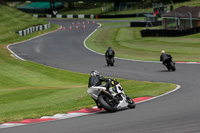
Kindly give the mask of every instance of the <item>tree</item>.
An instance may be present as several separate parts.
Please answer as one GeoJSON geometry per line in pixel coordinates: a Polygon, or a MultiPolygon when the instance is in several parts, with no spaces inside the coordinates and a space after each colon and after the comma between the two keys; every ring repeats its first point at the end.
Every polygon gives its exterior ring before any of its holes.
{"type": "Polygon", "coordinates": [[[171,4],[174,4],[173,0],[170,0],[171,4]]]}

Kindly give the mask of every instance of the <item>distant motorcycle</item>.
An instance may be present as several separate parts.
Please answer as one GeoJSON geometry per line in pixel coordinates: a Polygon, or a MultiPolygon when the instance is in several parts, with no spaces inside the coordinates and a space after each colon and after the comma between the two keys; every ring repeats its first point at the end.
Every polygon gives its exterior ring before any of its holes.
{"type": "Polygon", "coordinates": [[[111,65],[109,66],[114,66],[114,61],[115,63],[114,58],[115,57],[107,58],[109,57],[106,58],[107,64],[107,66],[111,65]]]}
{"type": "Polygon", "coordinates": [[[108,82],[100,86],[94,86],[90,87],[87,91],[95,100],[97,100],[101,107],[105,109],[106,111],[111,112],[115,112],[120,109],[123,109],[128,107],[131,108],[135,108],[135,102],[128,96],[124,93],[123,89],[118,81],[111,81],[114,82],[115,90],[112,90],[116,92],[117,93],[113,93],[111,92],[106,90],[106,86],[111,83],[110,82],[109,80],[108,82]]]}

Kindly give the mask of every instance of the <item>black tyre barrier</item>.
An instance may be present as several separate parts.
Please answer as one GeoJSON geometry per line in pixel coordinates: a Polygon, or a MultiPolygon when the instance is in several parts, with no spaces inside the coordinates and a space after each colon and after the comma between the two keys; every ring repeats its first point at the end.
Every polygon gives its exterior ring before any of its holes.
{"type": "Polygon", "coordinates": [[[127,14],[122,14],[108,15],[98,15],[98,18],[121,18],[134,17],[145,17],[144,14],[152,14],[152,12],[143,12],[145,13],[141,13],[127,14]]]}
{"type": "Polygon", "coordinates": [[[141,32],[141,36],[144,37],[176,37],[188,35],[199,33],[200,33],[200,27],[197,27],[193,28],[185,30],[168,30],[162,29],[158,30],[160,29],[150,30],[151,29],[143,30],[141,32]]]}
{"type": "Polygon", "coordinates": [[[136,21],[134,22],[130,22],[130,26],[133,27],[146,27],[148,24],[148,27],[155,26],[160,26],[162,23],[162,21],[150,22],[152,23],[148,22],[148,23],[145,21],[136,21]]]}

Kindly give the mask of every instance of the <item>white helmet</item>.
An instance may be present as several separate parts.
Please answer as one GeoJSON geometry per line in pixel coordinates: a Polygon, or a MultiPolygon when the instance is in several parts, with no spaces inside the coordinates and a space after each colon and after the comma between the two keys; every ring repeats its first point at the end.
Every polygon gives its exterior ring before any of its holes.
{"type": "Polygon", "coordinates": [[[162,49],[161,53],[165,53],[164,49],[163,51],[162,49]]]}
{"type": "Polygon", "coordinates": [[[91,71],[90,75],[93,76],[100,75],[100,73],[96,70],[92,71],[91,71]]]}

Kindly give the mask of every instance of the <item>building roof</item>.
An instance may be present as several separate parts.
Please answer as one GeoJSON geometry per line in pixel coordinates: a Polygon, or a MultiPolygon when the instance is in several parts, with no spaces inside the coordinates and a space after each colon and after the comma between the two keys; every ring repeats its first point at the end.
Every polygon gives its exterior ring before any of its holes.
{"type": "Polygon", "coordinates": [[[187,18],[191,18],[189,17],[196,18],[200,18],[200,6],[182,6],[178,8],[162,15],[162,17],[172,17],[187,18]]]}

